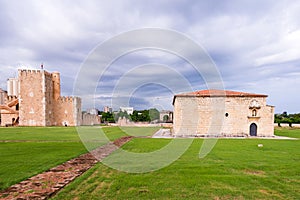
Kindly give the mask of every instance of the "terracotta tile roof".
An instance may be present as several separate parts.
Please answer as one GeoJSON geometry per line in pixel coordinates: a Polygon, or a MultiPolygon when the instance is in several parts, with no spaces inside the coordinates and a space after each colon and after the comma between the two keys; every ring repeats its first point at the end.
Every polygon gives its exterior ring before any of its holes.
{"type": "Polygon", "coordinates": [[[241,92],[225,90],[217,90],[214,89],[210,90],[202,90],[193,92],[178,94],[174,96],[174,100],[176,96],[177,97],[225,97],[223,96],[230,97],[267,97],[267,95],[262,94],[258,94],[241,92]]]}

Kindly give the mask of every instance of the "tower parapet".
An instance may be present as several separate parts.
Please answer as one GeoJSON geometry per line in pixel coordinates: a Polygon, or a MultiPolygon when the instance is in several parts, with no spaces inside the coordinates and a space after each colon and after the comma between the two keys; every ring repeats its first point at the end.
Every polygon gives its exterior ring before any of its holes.
{"type": "Polygon", "coordinates": [[[67,96],[61,96],[56,100],[59,102],[65,103],[70,102],[75,102],[76,100],[80,100],[80,98],[79,97],[67,96]]]}
{"type": "Polygon", "coordinates": [[[60,96],[61,94],[60,83],[60,73],[58,72],[53,72],[51,75],[53,83],[53,97],[56,101],[60,96]]]}
{"type": "Polygon", "coordinates": [[[47,76],[51,76],[51,73],[48,72],[44,70],[27,69],[26,69],[20,69],[18,70],[19,76],[22,75],[26,75],[41,74],[45,74],[47,76]]]}

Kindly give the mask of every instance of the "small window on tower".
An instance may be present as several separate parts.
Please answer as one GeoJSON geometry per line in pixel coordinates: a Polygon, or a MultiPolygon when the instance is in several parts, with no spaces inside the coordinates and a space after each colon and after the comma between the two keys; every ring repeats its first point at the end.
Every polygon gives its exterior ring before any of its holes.
{"type": "Polygon", "coordinates": [[[256,109],[252,110],[252,116],[256,116],[257,115],[257,111],[255,110],[256,109]]]}
{"type": "Polygon", "coordinates": [[[225,117],[228,117],[230,115],[227,113],[225,113],[225,117]]]}

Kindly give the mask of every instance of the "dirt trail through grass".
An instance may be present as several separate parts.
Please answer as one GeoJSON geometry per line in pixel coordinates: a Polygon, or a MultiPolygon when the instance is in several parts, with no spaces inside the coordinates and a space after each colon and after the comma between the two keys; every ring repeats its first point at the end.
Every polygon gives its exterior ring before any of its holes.
{"type": "Polygon", "coordinates": [[[109,155],[118,148],[132,139],[132,136],[125,136],[96,149],[90,153],[84,154],[74,159],[70,160],[43,173],[37,175],[10,187],[6,190],[0,193],[0,199],[46,199],[52,196],[57,193],[57,192],[93,166],[99,161],[100,161],[109,155]]]}

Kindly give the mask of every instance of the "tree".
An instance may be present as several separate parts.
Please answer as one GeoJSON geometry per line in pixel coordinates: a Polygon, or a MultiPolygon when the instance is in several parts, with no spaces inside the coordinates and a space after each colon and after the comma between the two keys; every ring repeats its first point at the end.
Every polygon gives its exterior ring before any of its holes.
{"type": "Polygon", "coordinates": [[[151,108],[149,111],[149,116],[151,121],[159,120],[160,116],[160,115],[159,111],[155,108],[151,108]]]}
{"type": "Polygon", "coordinates": [[[283,118],[288,117],[288,115],[286,111],[285,110],[282,114],[282,117],[285,117],[283,118]]]}
{"type": "Polygon", "coordinates": [[[127,111],[122,112],[124,111],[119,111],[119,112],[114,114],[115,120],[116,121],[120,118],[124,118],[129,119],[130,118],[127,112],[127,111]]]}
{"type": "Polygon", "coordinates": [[[156,120],[160,119],[159,118],[159,111],[157,109],[153,108],[152,109],[146,110],[134,110],[132,115],[130,115],[131,120],[135,122],[150,122],[156,120]]]}
{"type": "Polygon", "coordinates": [[[276,124],[277,122],[280,127],[280,123],[288,123],[291,128],[292,126],[292,124],[299,123],[300,123],[300,113],[292,114],[287,114],[287,112],[285,111],[281,114],[275,114],[274,119],[274,121],[276,124]]]}
{"type": "Polygon", "coordinates": [[[112,113],[108,113],[102,112],[100,113],[102,116],[101,120],[103,124],[104,123],[108,123],[106,122],[112,123],[116,122],[115,121],[114,117],[112,113]]]}

